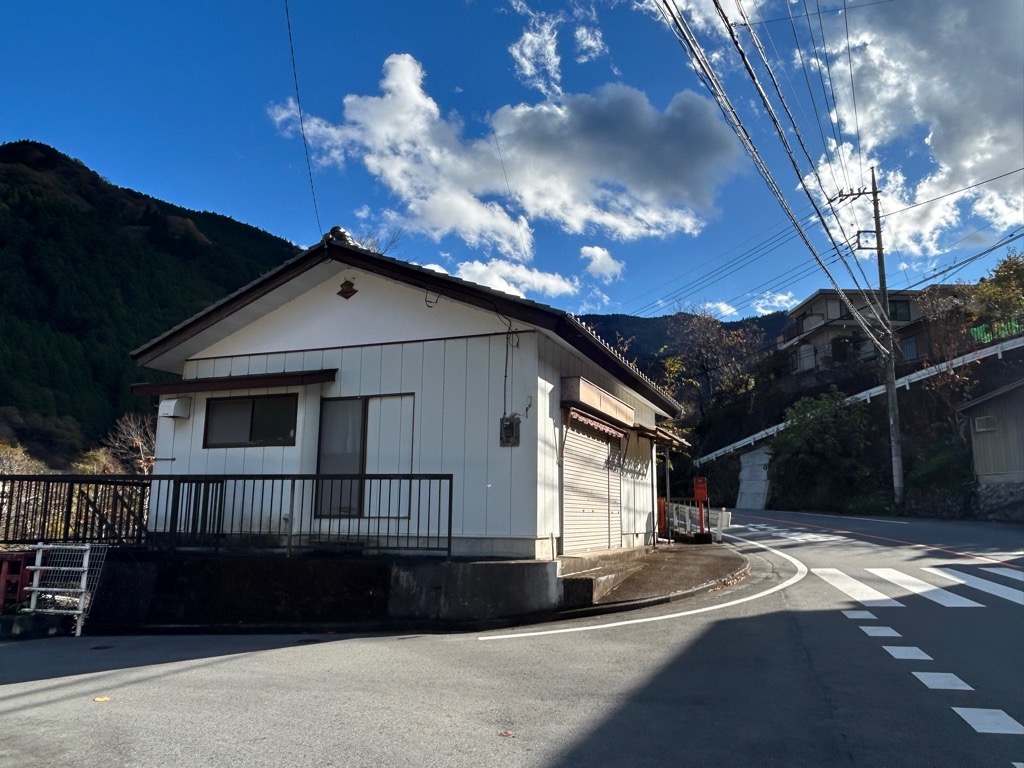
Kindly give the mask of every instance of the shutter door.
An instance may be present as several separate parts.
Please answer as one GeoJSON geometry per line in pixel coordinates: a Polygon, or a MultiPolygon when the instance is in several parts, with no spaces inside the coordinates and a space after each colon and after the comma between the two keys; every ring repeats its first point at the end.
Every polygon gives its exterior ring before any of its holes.
{"type": "Polygon", "coordinates": [[[616,462],[609,462],[610,456],[618,456],[618,445],[602,435],[571,425],[568,430],[563,455],[563,553],[568,553],[621,546],[621,504],[620,477],[616,462]]]}
{"type": "Polygon", "coordinates": [[[618,441],[614,440],[609,443],[609,455],[607,475],[609,516],[609,537],[610,541],[609,548],[617,548],[622,546],[622,538],[621,467],[620,445],[618,441]]]}

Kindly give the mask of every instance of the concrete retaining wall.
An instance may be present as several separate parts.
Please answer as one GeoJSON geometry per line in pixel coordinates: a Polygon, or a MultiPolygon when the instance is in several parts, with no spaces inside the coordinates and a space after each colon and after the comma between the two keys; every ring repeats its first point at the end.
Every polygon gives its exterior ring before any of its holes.
{"type": "Polygon", "coordinates": [[[442,560],[305,557],[211,556],[110,550],[86,629],[90,633],[129,631],[156,626],[322,625],[399,620],[457,622],[484,621],[555,610],[562,593],[554,562],[521,561],[446,562],[442,560]]]}

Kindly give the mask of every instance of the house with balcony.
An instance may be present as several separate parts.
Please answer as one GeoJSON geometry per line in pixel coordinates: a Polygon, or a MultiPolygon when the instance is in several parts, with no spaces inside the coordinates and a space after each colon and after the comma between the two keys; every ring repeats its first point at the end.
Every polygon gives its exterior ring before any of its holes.
{"type": "MultiPolygon", "coordinates": [[[[858,363],[870,363],[878,358],[877,350],[836,290],[822,288],[789,311],[790,323],[776,339],[776,348],[788,352],[793,374],[813,378],[812,374],[828,375],[858,363]]],[[[920,306],[921,290],[890,290],[888,314],[899,339],[897,354],[899,362],[914,362],[927,356],[930,344],[927,325],[920,306]]],[[[852,301],[856,310],[875,328],[882,327],[873,308],[878,306],[879,291],[843,291],[852,301]]]]}

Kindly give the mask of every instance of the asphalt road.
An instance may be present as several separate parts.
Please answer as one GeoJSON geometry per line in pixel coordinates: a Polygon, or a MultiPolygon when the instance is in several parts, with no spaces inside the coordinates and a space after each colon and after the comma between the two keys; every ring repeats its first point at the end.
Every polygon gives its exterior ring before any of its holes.
{"type": "Polygon", "coordinates": [[[0,766],[701,766],[956,766],[1010,768],[1024,759],[1024,527],[991,524],[870,520],[761,512],[735,514],[731,535],[753,563],[749,578],[717,592],[633,613],[492,632],[442,635],[64,638],[0,644],[0,766]]]}

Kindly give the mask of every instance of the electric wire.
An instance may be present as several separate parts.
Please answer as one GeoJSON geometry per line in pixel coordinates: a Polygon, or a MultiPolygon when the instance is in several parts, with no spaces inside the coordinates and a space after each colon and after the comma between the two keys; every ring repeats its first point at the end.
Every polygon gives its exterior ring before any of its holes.
{"type": "MultiPolygon", "coordinates": [[[[778,226],[782,226],[780,222],[741,242],[733,250],[753,241],[756,237],[760,239],[737,256],[730,259],[722,266],[721,275],[709,280],[716,272],[705,273],[693,279],[694,270],[713,264],[720,264],[721,259],[729,250],[715,256],[695,266],[693,270],[669,281],[671,283],[686,279],[692,280],[685,288],[661,295],[653,301],[646,302],[630,313],[637,316],[649,317],[673,303],[679,304],[683,299],[724,279],[737,270],[724,271],[728,266],[750,264],[742,261],[751,251],[767,248],[776,249],[772,246],[781,233],[768,234],[778,226]]],[[[793,268],[774,277],[736,297],[726,298],[724,303],[733,304],[752,295],[783,291],[792,282],[808,276],[814,271],[813,259],[806,263],[812,265],[806,272],[785,279],[799,267],[793,268]]],[[[888,213],[881,211],[881,218],[887,226],[886,219],[907,210],[933,202],[1021,172],[1024,168],[1020,168],[888,213]]],[[[991,225],[975,230],[947,247],[952,248],[991,225]]],[[[654,288],[636,296],[633,302],[628,302],[623,307],[629,307],[638,299],[648,296],[659,289],[654,288]]],[[[813,219],[813,213],[809,214],[810,206],[800,212],[806,223],[813,219]]],[[[791,241],[797,237],[795,231],[789,230],[789,235],[781,245],[791,241]]],[[[910,286],[911,280],[905,269],[900,267],[910,286]]],[[[893,250],[901,257],[898,246],[894,245],[893,250]]],[[[833,265],[838,259],[828,262],[833,265]]],[[[744,303],[738,306],[748,306],[744,303]]]]}
{"type": "MultiPolygon", "coordinates": [[[[467,0],[459,4],[467,31],[467,37],[471,54],[473,58],[477,82],[482,94],[485,105],[490,101],[483,79],[480,75],[481,70],[470,23],[466,9],[467,0]]],[[[492,116],[489,110],[485,110],[487,124],[490,129],[508,195],[510,200],[517,200],[512,192],[505,162],[497,133],[494,127],[492,116]]],[[[516,216],[516,224],[523,258],[526,259],[530,256],[522,229],[522,217],[516,216]]]]}
{"type": "MultiPolygon", "coordinates": [[[[825,219],[807,186],[784,130],[772,105],[758,79],[733,27],[723,9],[720,0],[712,0],[715,8],[743,64],[794,169],[805,193],[815,209],[829,238],[839,253],[839,247],[828,228],[825,219]]],[[[867,321],[840,287],[793,214],[787,201],[751,141],[750,146],[759,169],[763,168],[762,176],[767,182],[793,223],[799,230],[802,238],[835,288],[855,319],[878,349],[885,354],[885,346],[872,332],[867,321]]],[[[745,20],[746,15],[739,3],[736,4],[745,20]]],[[[772,74],[772,79],[777,91],[779,85],[772,74]]],[[[850,273],[856,283],[851,269],[850,273]]],[[[882,322],[883,329],[886,324],[882,322]]]]}
{"type": "Polygon", "coordinates": [[[311,163],[308,143],[304,126],[304,119],[299,92],[299,83],[295,56],[295,52],[288,0],[284,0],[289,44],[293,77],[301,138],[303,143],[313,205],[317,227],[322,240],[324,233],[319,214],[311,163]]]}
{"type": "Polygon", "coordinates": [[[849,299],[842,292],[821,256],[817,252],[775,181],[734,108],[705,54],[689,26],[674,4],[665,0],[661,0],[656,5],[680,43],[689,54],[699,80],[711,92],[728,123],[739,138],[762,178],[768,186],[812,255],[833,286],[840,294],[851,311],[858,319],[868,337],[878,349],[885,350],[884,345],[870,330],[866,321],[856,311],[849,299]]]}
{"type": "MultiPolygon", "coordinates": [[[[825,11],[821,11],[819,6],[818,12],[808,12],[792,18],[801,18],[806,17],[809,19],[813,16],[821,17],[826,13],[839,13],[839,9],[825,11]]],[[[894,2],[894,0],[876,0],[876,2],[871,2],[848,6],[849,10],[894,2]]],[[[763,20],[754,23],[761,25],[777,22],[785,21],[785,18],[771,19],[763,20]]]]}
{"type": "MultiPolygon", "coordinates": [[[[881,327],[891,333],[887,315],[875,295],[869,295],[866,288],[862,287],[842,252],[842,248],[830,231],[827,220],[815,202],[813,193],[806,184],[806,177],[801,171],[792,149],[770,103],[769,99],[743,49],[718,0],[714,0],[716,8],[730,32],[730,36],[760,97],[777,131],[800,182],[801,187],[811,202],[821,221],[822,227],[840,258],[866,305],[872,312],[881,327]]],[[[790,127],[818,185],[818,190],[825,199],[834,220],[839,226],[843,242],[848,245],[850,240],[841,219],[833,206],[833,200],[827,196],[815,161],[808,149],[798,125],[779,84],[760,38],[753,28],[740,0],[736,0],[736,5],[784,113],[788,118],[790,127]]],[[[870,284],[855,254],[852,255],[869,289],[870,284]]]]}
{"type": "Polygon", "coordinates": [[[1024,171],[1024,167],[1022,167],[989,179],[945,193],[936,197],[907,206],[890,212],[887,216],[891,216],[949,197],[1009,176],[1024,171]]]}
{"type": "Polygon", "coordinates": [[[843,0],[843,14],[845,27],[847,47],[846,45],[850,77],[850,82],[851,100],[854,116],[857,141],[857,152],[861,179],[864,178],[863,156],[861,135],[854,82],[854,75],[852,59],[852,48],[850,39],[849,22],[849,17],[846,0],[843,0]]]}

